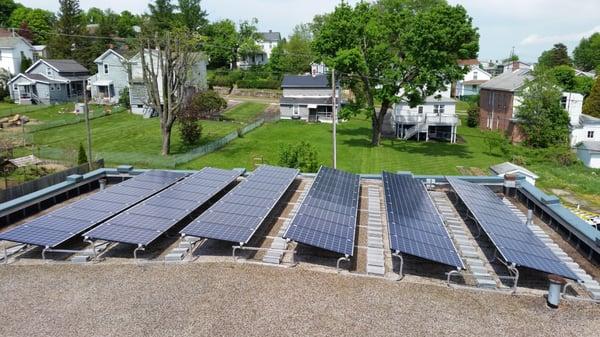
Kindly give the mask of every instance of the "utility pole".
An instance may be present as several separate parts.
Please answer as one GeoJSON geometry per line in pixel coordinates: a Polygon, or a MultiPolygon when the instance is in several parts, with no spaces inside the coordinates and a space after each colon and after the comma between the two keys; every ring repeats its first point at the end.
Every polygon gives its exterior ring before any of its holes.
{"type": "Polygon", "coordinates": [[[93,169],[92,158],[93,158],[92,153],[92,144],[91,131],[89,115],[89,109],[87,95],[87,84],[83,86],[84,102],[84,112],[86,128],[87,138],[87,148],[88,166],[90,171],[94,170],[93,169]]]}
{"type": "Polygon", "coordinates": [[[336,109],[337,111],[336,100],[336,87],[335,70],[336,69],[332,68],[332,117],[333,133],[332,131],[333,137],[333,168],[336,169],[337,167],[337,149],[336,136],[337,118],[336,109]]]}

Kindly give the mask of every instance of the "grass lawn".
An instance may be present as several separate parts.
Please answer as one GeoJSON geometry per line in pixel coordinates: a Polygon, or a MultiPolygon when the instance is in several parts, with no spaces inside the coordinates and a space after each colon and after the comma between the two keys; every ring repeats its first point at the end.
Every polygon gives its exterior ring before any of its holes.
{"type": "Polygon", "coordinates": [[[40,105],[21,105],[12,103],[0,102],[0,118],[11,116],[15,114],[22,114],[29,115],[31,112],[48,108],[48,106],[40,105]]]}
{"type": "Polygon", "coordinates": [[[224,113],[225,119],[242,123],[247,124],[253,122],[261,116],[267,106],[266,104],[251,102],[245,102],[240,104],[239,104],[224,113]]]}
{"type": "MultiPolygon", "coordinates": [[[[462,144],[454,144],[430,142],[398,141],[384,140],[382,146],[374,148],[370,146],[370,122],[366,119],[357,118],[338,126],[338,168],[358,173],[379,173],[383,170],[405,170],[423,174],[458,174],[457,166],[477,167],[485,169],[492,163],[502,162],[503,158],[488,154],[479,129],[460,127],[460,134],[467,142],[462,144]]],[[[280,146],[287,144],[295,144],[303,140],[308,141],[317,148],[319,160],[322,164],[331,165],[331,125],[323,124],[309,124],[293,121],[281,121],[274,123],[270,123],[240,139],[234,141],[222,149],[181,166],[187,168],[199,168],[205,166],[254,168],[255,158],[261,158],[265,163],[278,164],[280,146]]]]}

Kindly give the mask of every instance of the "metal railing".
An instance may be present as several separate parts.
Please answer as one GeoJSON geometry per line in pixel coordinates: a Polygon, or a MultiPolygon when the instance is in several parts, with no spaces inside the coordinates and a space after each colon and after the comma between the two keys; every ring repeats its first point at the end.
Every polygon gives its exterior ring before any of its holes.
{"type": "Polygon", "coordinates": [[[458,116],[454,115],[440,114],[426,114],[410,115],[395,113],[395,119],[396,123],[409,124],[440,124],[453,125],[458,124],[459,120],[458,116]]]}

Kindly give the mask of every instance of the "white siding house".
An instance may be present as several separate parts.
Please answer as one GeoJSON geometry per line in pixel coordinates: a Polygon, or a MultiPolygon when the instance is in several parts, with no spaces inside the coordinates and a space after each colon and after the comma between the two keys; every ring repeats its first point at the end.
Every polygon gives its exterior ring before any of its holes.
{"type": "MultiPolygon", "coordinates": [[[[290,119],[301,120],[309,122],[321,122],[332,123],[332,88],[326,75],[302,75],[298,76],[294,75],[285,75],[282,84],[283,94],[280,100],[280,119],[290,119]]],[[[336,106],[340,106],[340,92],[339,87],[336,93],[336,106]]]]}
{"type": "Polygon", "coordinates": [[[584,165],[591,168],[600,169],[600,142],[583,142],[577,146],[577,155],[582,161],[584,165]]]}
{"type": "Polygon", "coordinates": [[[467,65],[469,70],[467,74],[465,74],[464,78],[456,83],[456,90],[455,95],[460,98],[477,95],[479,94],[480,86],[488,81],[492,79],[492,75],[479,67],[479,64],[470,64],[472,65],[467,65]]]}
{"type": "Polygon", "coordinates": [[[33,46],[25,39],[17,35],[13,36],[5,37],[0,37],[0,67],[5,69],[14,75],[21,72],[21,65],[23,57],[33,60],[33,46]]]}
{"type": "Polygon", "coordinates": [[[281,34],[278,32],[274,32],[270,29],[269,32],[264,32],[258,33],[259,37],[257,43],[261,48],[263,52],[253,55],[249,56],[242,60],[238,61],[238,67],[243,68],[248,68],[252,66],[263,65],[267,64],[270,58],[272,52],[275,47],[280,43],[281,39],[281,34]]]}

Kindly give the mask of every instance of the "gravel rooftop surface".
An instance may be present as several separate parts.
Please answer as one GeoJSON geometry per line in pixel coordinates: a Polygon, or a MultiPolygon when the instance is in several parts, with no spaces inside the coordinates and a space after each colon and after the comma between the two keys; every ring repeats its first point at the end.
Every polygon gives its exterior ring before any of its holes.
{"type": "Polygon", "coordinates": [[[292,269],[272,268],[246,264],[189,263],[180,265],[67,265],[5,266],[0,269],[0,336],[229,336],[242,334],[252,336],[366,336],[429,335],[436,334],[473,336],[490,335],[552,335],[597,336],[600,326],[600,306],[579,302],[564,302],[559,310],[548,309],[542,296],[513,296],[492,293],[457,290],[436,286],[310,271],[297,267],[292,269]]]}

